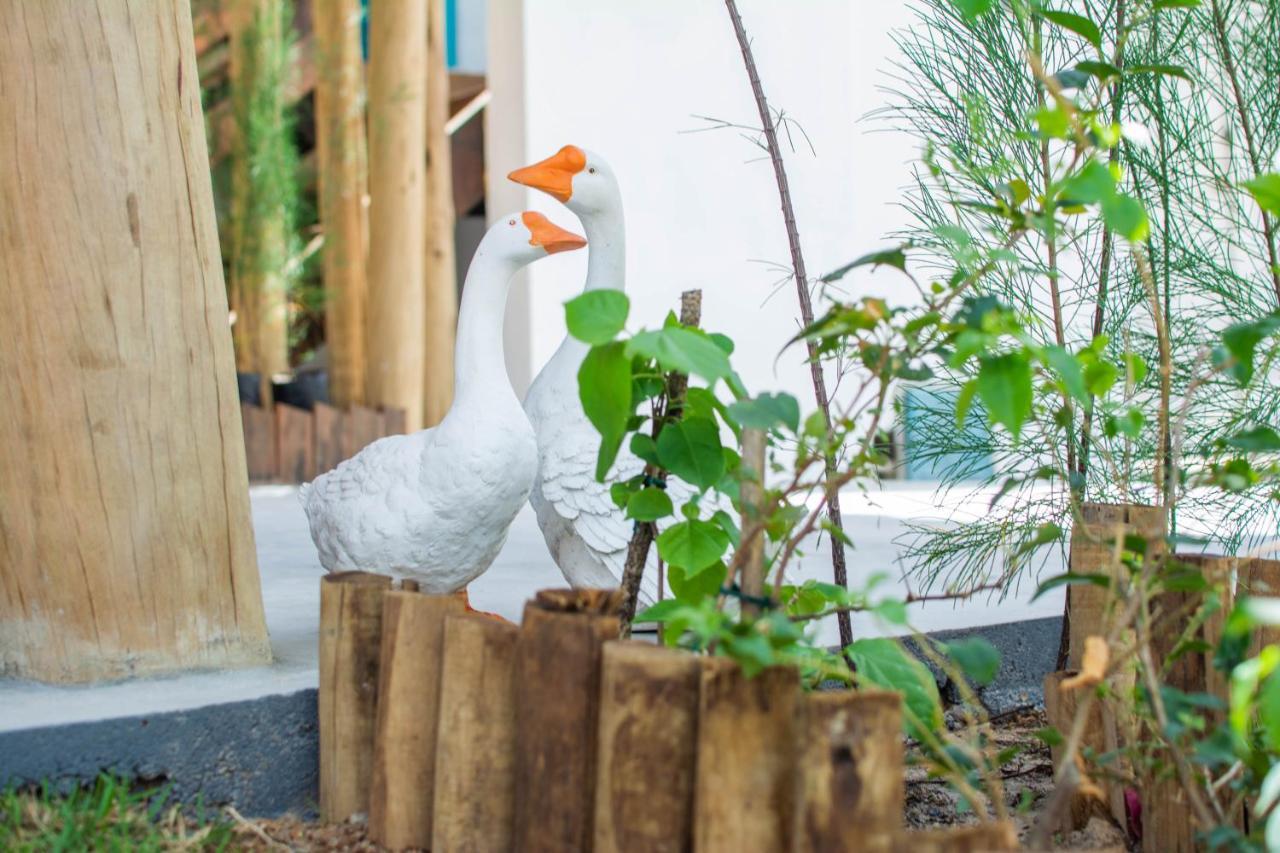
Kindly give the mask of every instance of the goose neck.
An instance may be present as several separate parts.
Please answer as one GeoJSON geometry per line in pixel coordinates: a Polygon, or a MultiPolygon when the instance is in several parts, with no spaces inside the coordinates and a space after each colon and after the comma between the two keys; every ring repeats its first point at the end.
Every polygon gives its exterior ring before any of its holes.
{"type": "Polygon", "coordinates": [[[504,315],[511,279],[519,268],[514,261],[486,252],[482,246],[473,260],[466,277],[459,308],[455,358],[455,406],[475,399],[490,400],[504,391],[515,399],[506,373],[503,340],[504,315]]]}
{"type": "Polygon", "coordinates": [[[605,211],[594,211],[580,216],[588,243],[588,269],[585,290],[602,289],[602,288],[623,290],[625,279],[625,229],[621,209],[605,211]]]}

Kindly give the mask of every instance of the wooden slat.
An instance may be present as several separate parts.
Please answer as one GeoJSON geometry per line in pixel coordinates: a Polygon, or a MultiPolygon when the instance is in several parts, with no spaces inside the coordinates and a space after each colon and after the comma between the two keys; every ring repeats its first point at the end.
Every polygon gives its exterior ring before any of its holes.
{"type": "Polygon", "coordinates": [[[360,406],[353,406],[347,416],[349,425],[343,434],[343,459],[350,458],[369,444],[383,436],[384,422],[382,414],[376,410],[360,406]]]}
{"type": "Polygon", "coordinates": [[[277,478],[284,483],[304,483],[315,477],[314,435],[315,421],[311,413],[289,405],[278,404],[274,406],[275,420],[277,478]]]}
{"type": "Polygon", "coordinates": [[[253,482],[268,482],[275,478],[277,470],[275,462],[275,444],[272,414],[265,408],[241,403],[241,409],[245,441],[245,449],[249,480],[253,482]]]}
{"type": "Polygon", "coordinates": [[[335,467],[344,459],[345,435],[347,429],[348,415],[335,408],[323,403],[316,403],[312,413],[314,423],[313,432],[314,448],[313,459],[315,475],[323,474],[335,467]]]}
{"type": "Polygon", "coordinates": [[[404,411],[400,409],[389,409],[382,412],[383,422],[383,436],[398,435],[406,434],[406,416],[404,411]]]}

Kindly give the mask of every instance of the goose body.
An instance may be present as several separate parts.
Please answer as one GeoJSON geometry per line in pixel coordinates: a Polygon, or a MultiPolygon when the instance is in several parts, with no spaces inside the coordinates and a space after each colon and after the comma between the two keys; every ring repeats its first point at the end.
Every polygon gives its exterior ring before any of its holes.
{"type": "Polygon", "coordinates": [[[482,240],[465,280],[458,321],[454,403],[439,425],[417,433],[380,439],[299,491],[322,566],[328,571],[361,570],[381,571],[415,579],[427,593],[442,594],[459,590],[487,569],[504,544],[511,523],[529,495],[538,468],[535,434],[507,378],[502,349],[502,323],[510,280],[517,270],[547,253],[580,247],[585,241],[553,225],[539,214],[528,213],[497,222],[482,240]]]}
{"type": "MultiPolygon", "coordinates": [[[[530,386],[523,405],[536,434],[539,466],[529,499],[550,552],[568,582],[575,587],[618,587],[634,525],[611,499],[608,483],[627,479],[642,472],[645,464],[624,445],[605,483],[597,482],[594,475],[601,437],[584,413],[579,396],[577,373],[590,347],[568,335],[530,386]]],[[[510,174],[512,180],[543,191],[563,202],[581,221],[589,243],[588,270],[584,289],[625,289],[625,232],[621,194],[611,169],[601,157],[573,146],[566,146],[550,158],[510,174]]],[[[645,570],[641,590],[642,600],[657,599],[656,571],[645,570]]],[[[672,496],[677,506],[688,497],[682,483],[672,482],[672,496]]],[[[650,561],[656,564],[656,554],[651,549],[650,561]]]]}

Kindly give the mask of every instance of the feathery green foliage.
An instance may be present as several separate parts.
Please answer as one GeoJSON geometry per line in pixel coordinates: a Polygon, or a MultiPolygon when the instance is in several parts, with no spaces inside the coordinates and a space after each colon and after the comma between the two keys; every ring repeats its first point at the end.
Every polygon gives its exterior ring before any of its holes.
{"type": "MultiPolygon", "coordinates": [[[[1159,361],[1145,284],[1117,232],[1144,246],[1170,332],[1173,368],[1169,389],[1176,409],[1194,382],[1202,382],[1185,413],[1185,439],[1175,452],[1188,461],[1208,456],[1223,438],[1258,424],[1274,423],[1280,399],[1265,382],[1244,388],[1224,374],[1202,375],[1225,326],[1280,308],[1276,221],[1238,190],[1245,182],[1276,169],[1280,136],[1280,3],[1212,0],[1175,9],[1153,0],[1071,0],[1054,4],[1055,22],[1025,12],[1037,3],[986,3],[976,10],[950,0],[918,0],[915,25],[896,35],[904,57],[889,86],[892,103],[879,117],[919,138],[926,154],[905,202],[913,220],[903,237],[932,256],[937,271],[1003,247],[1015,257],[978,282],[976,290],[1026,313],[1028,333],[1039,343],[1076,351],[1103,335],[1103,360],[1124,365],[1126,351],[1155,366],[1159,361]],[[1073,146],[1051,138],[1058,116],[1027,55],[1042,57],[1044,76],[1083,99],[1096,94],[1124,136],[1098,167],[1119,170],[1114,191],[1086,170],[1067,188],[1083,203],[1098,203],[1103,216],[1049,221],[1018,240],[1000,206],[1041,198],[1069,164],[1073,146]],[[1041,135],[1026,133],[1028,115],[1038,119],[1041,135]]],[[[1065,405],[1069,442],[1046,422],[1028,423],[1020,436],[1002,429],[983,436],[955,429],[948,405],[955,393],[934,395],[938,416],[922,418],[926,458],[975,460],[943,472],[947,488],[977,475],[982,483],[1008,485],[991,516],[979,525],[914,530],[905,560],[927,586],[972,584],[996,565],[1008,533],[1056,523],[1068,528],[1069,496],[1096,501],[1158,502],[1155,466],[1162,440],[1158,422],[1100,423],[1088,402],[1065,405]],[[1074,474],[1054,485],[1026,475],[1047,464],[1074,474]]],[[[1280,517],[1262,486],[1232,493],[1191,489],[1176,481],[1181,531],[1216,536],[1232,552],[1263,531],[1275,532],[1280,517]],[[1216,529],[1223,515],[1234,520],[1228,530],[1216,529]]],[[[1139,411],[1154,411],[1160,398],[1160,377],[1155,371],[1121,377],[1111,392],[1139,411]]],[[[935,382],[959,390],[974,376],[969,369],[939,371],[935,382]]]]}

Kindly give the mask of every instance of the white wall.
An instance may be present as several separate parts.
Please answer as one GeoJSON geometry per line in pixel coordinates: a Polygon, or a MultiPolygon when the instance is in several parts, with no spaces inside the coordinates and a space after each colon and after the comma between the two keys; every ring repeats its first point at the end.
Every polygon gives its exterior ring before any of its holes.
{"type": "MultiPolygon", "coordinates": [[[[810,409],[813,398],[799,347],[774,360],[798,326],[793,282],[769,295],[784,273],[755,261],[790,265],[771,167],[756,147],[731,130],[685,133],[707,126],[694,113],[757,126],[757,114],[724,5],[718,0],[490,0],[488,65],[494,100],[488,111],[489,212],[492,218],[528,206],[572,227],[576,219],[552,199],[506,182],[507,172],[572,143],[603,154],[621,178],[628,229],[628,286],[636,321],[656,324],[687,287],[704,289],[704,326],[733,336],[740,346],[734,361],[752,390],[789,389],[810,409]]],[[[894,205],[916,151],[913,142],[861,117],[884,102],[876,87],[885,84],[892,52],[888,32],[908,19],[902,0],[807,0],[801,3],[772,0],[739,0],[769,100],[804,126],[817,155],[800,139],[787,160],[802,241],[811,278],[887,242],[885,235],[905,217],[894,205]]],[[[529,271],[529,291],[517,293],[508,312],[507,356],[518,391],[555,349],[564,334],[562,303],[579,291],[586,270],[584,252],[542,260],[529,271]]],[[[911,295],[891,272],[880,272],[870,289],[905,301],[911,295]]]]}

